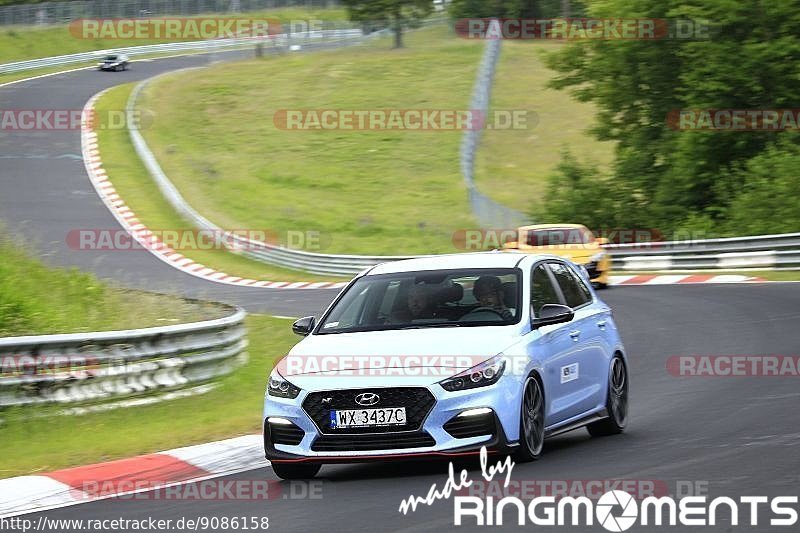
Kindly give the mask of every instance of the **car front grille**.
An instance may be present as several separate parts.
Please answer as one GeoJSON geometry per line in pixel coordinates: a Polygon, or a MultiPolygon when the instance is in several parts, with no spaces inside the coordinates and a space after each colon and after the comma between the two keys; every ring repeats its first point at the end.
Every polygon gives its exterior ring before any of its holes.
{"type": "Polygon", "coordinates": [[[312,444],[311,449],[318,452],[335,451],[370,451],[394,449],[404,449],[430,447],[436,445],[435,441],[426,431],[397,434],[386,433],[380,434],[344,435],[320,435],[312,444]]]}
{"type": "Polygon", "coordinates": [[[310,393],[303,402],[303,409],[315,423],[322,433],[334,435],[374,433],[394,433],[420,430],[425,419],[435,404],[435,398],[427,388],[421,387],[394,387],[387,388],[350,389],[315,392],[310,393]],[[404,406],[406,410],[406,425],[394,426],[332,429],[330,425],[330,410],[388,408],[395,408],[404,406]],[[355,402],[355,397],[362,392],[376,393],[381,397],[377,403],[368,407],[361,406],[355,402]]]}

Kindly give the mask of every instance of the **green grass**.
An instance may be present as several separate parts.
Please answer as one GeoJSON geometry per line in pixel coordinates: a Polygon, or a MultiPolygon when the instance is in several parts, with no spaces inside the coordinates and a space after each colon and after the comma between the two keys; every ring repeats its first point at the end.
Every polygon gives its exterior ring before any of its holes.
{"type": "MultiPolygon", "coordinates": [[[[194,208],[224,227],[244,227],[319,230],[331,245],[323,252],[390,254],[453,252],[452,235],[456,230],[477,227],[469,212],[457,157],[462,132],[402,132],[282,131],[272,124],[273,113],[278,109],[467,108],[484,43],[458,40],[445,28],[434,28],[408,34],[408,49],[401,51],[371,47],[218,66],[185,84],[187,74],[161,79],[146,91],[140,104],[155,113],[155,124],[144,133],[165,170],[194,208]]],[[[478,154],[477,180],[482,192],[517,209],[526,210],[541,199],[544,180],[557,166],[565,146],[604,167],[611,163],[613,144],[593,141],[586,133],[595,111],[591,105],[574,102],[567,93],[543,88],[550,75],[540,55],[556,45],[549,43],[504,43],[492,101],[493,109],[528,109],[540,117],[533,130],[487,131],[478,154]]]]}
{"type": "MultiPolygon", "coordinates": [[[[191,223],[181,218],[164,198],[133,149],[127,130],[121,129],[101,129],[98,133],[98,144],[105,169],[116,190],[141,221],[152,230],[192,229],[191,223]]],[[[314,275],[280,268],[255,261],[239,255],[220,250],[180,250],[181,253],[199,263],[223,272],[241,277],[260,280],[287,281],[308,281],[322,278],[314,275]]],[[[130,93],[135,84],[126,84],[114,88],[103,95],[95,104],[99,117],[112,110],[124,110],[130,93]]],[[[342,278],[324,277],[324,281],[335,281],[342,278]]]]}
{"type": "Polygon", "coordinates": [[[593,105],[576,101],[566,92],[545,87],[554,74],[544,65],[543,56],[563,45],[551,42],[526,42],[504,41],[492,91],[491,108],[501,110],[525,110],[534,112],[539,121],[529,120],[526,130],[486,130],[483,136],[476,160],[476,183],[481,191],[500,203],[525,212],[543,201],[547,178],[556,168],[560,161],[563,149],[567,148],[581,160],[595,162],[599,171],[609,168],[613,160],[614,143],[597,141],[586,132],[593,124],[596,111],[593,105]]]}
{"type": "Polygon", "coordinates": [[[291,230],[320,231],[327,246],[321,252],[387,254],[453,252],[452,233],[457,229],[474,227],[458,163],[461,131],[284,131],[273,125],[273,115],[279,109],[466,109],[484,44],[458,39],[443,26],[407,34],[407,49],[392,51],[390,38],[366,46],[309,54],[294,54],[215,66],[211,69],[162,78],[147,89],[139,105],[153,112],[156,122],[143,132],[161,165],[194,209],[225,228],[268,228],[282,235],[291,230]]]}
{"type": "MultiPolygon", "coordinates": [[[[83,39],[71,34],[68,25],[54,25],[42,27],[14,26],[0,29],[0,64],[10,62],[84,52],[160,43],[166,39],[83,39]]],[[[236,17],[265,18],[275,18],[285,22],[292,20],[305,20],[312,19],[345,21],[347,16],[343,9],[331,9],[309,10],[297,8],[282,8],[280,9],[240,14],[236,17]]],[[[231,13],[226,15],[206,15],[213,17],[231,17],[231,13]]]]}
{"type": "Polygon", "coordinates": [[[0,412],[0,446],[4,450],[0,478],[47,471],[72,466],[89,464],[246,434],[258,433],[266,379],[275,358],[284,355],[298,339],[291,332],[290,321],[258,315],[250,315],[247,320],[250,359],[247,364],[222,380],[217,388],[206,394],[149,405],[75,416],[53,415],[54,407],[19,408],[0,412]],[[31,417],[32,412],[43,416],[31,417]]]}
{"type": "Polygon", "coordinates": [[[224,314],[218,306],[187,302],[178,298],[113,288],[106,285],[91,275],[72,269],[57,269],[46,267],[0,234],[0,337],[39,334],[85,332],[103,330],[117,330],[157,326],[215,318],[224,314]]]}

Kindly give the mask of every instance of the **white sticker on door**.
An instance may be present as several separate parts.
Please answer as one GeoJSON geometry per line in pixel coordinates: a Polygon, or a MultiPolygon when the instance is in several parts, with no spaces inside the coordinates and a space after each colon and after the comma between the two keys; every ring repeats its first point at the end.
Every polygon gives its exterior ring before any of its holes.
{"type": "Polygon", "coordinates": [[[561,367],[560,378],[561,385],[562,384],[578,379],[579,373],[579,363],[575,363],[567,366],[561,367]]]}

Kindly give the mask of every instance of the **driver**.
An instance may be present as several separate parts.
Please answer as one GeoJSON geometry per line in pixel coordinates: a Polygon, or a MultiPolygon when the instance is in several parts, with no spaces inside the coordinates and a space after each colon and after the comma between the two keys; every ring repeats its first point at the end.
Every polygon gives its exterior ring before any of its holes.
{"type": "Polygon", "coordinates": [[[479,303],[481,307],[490,309],[501,315],[504,320],[509,320],[513,318],[513,313],[505,306],[504,299],[503,286],[501,280],[495,276],[481,276],[475,283],[473,289],[473,295],[479,303]]]}

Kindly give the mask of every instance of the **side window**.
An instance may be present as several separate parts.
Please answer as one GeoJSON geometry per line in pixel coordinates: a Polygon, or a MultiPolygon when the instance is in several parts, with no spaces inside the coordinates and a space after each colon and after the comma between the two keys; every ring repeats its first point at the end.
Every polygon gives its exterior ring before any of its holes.
{"type": "Polygon", "coordinates": [[[561,263],[549,263],[550,268],[554,274],[564,296],[568,306],[574,309],[591,301],[591,294],[580,279],[578,275],[565,265],[561,263]]]}
{"type": "Polygon", "coordinates": [[[541,309],[546,304],[560,304],[561,302],[548,274],[543,263],[534,268],[532,277],[531,298],[531,304],[533,308],[534,316],[538,317],[541,309]]]}

